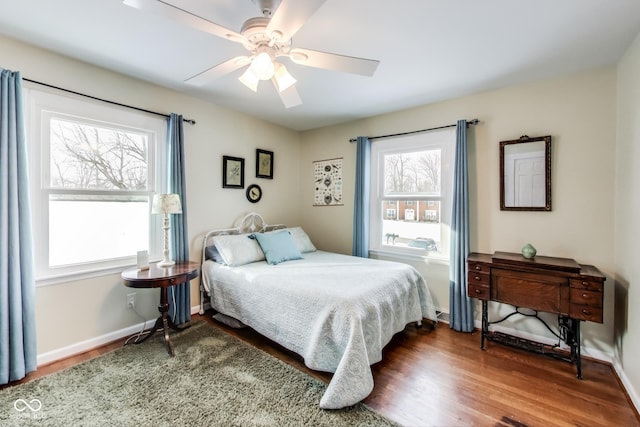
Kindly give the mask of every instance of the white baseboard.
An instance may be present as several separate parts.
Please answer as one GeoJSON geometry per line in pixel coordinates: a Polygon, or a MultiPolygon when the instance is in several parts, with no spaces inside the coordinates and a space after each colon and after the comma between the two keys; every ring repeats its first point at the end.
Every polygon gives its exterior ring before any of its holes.
{"type": "Polygon", "coordinates": [[[143,329],[150,321],[153,325],[155,319],[145,322],[141,322],[135,325],[83,341],[64,347],[37,355],[37,365],[42,366],[65,358],[85,352],[136,333],[143,329]]]}
{"type": "Polygon", "coordinates": [[[628,378],[623,369],[622,365],[620,361],[617,357],[614,357],[612,364],[623,386],[637,411],[639,410],[640,406],[640,400],[638,395],[633,385],[628,378]]]}
{"type": "MultiPolygon", "coordinates": [[[[134,325],[99,336],[64,347],[47,352],[38,354],[37,359],[37,365],[41,366],[72,356],[85,352],[125,337],[130,336],[143,330],[148,327],[152,326],[156,319],[155,318],[134,325]]],[[[200,311],[200,306],[191,306],[191,314],[196,314],[200,311]]]]}

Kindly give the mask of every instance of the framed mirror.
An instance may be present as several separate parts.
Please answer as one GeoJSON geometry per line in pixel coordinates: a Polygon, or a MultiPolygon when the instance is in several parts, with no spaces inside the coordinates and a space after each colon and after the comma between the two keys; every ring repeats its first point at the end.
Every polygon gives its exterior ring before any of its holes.
{"type": "Polygon", "coordinates": [[[525,135],[516,140],[500,141],[500,196],[501,210],[524,211],[551,211],[551,136],[536,137],[532,138],[525,135]]]}

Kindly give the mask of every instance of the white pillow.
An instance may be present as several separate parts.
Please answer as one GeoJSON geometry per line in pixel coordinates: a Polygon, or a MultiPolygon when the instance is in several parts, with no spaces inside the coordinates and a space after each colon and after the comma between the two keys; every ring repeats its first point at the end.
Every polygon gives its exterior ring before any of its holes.
{"type": "Polygon", "coordinates": [[[249,238],[249,234],[241,234],[239,235],[222,235],[213,237],[212,240],[221,256],[224,264],[230,266],[238,266],[259,261],[264,261],[265,257],[263,252],[256,240],[249,238]]]}
{"type": "MultiPolygon", "coordinates": [[[[284,230],[288,230],[291,234],[298,250],[302,253],[313,252],[317,250],[313,244],[309,237],[303,229],[299,226],[295,227],[289,228],[284,229],[284,230]]],[[[271,232],[275,232],[282,231],[283,229],[273,231],[271,232]]]]}

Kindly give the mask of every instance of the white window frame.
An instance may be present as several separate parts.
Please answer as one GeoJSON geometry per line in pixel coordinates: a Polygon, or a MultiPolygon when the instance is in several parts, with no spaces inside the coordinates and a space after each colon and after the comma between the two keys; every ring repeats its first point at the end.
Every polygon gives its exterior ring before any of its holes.
{"type": "Polygon", "coordinates": [[[370,175],[371,179],[370,194],[370,223],[369,250],[371,254],[404,259],[432,259],[448,262],[450,251],[450,234],[452,195],[452,178],[455,150],[456,132],[455,128],[446,129],[390,138],[372,142],[370,175]],[[441,201],[441,238],[439,254],[420,249],[387,245],[382,237],[383,201],[390,200],[404,200],[416,201],[441,201]],[[384,192],[384,155],[407,153],[438,148],[441,150],[441,195],[437,197],[422,195],[400,196],[396,194],[385,197],[384,192]]]}
{"type": "MultiPolygon", "coordinates": [[[[117,273],[128,267],[136,265],[137,257],[135,252],[129,256],[51,268],[49,264],[49,194],[74,193],[74,190],[52,190],[49,184],[49,117],[67,117],[82,118],[88,123],[99,123],[146,133],[149,137],[148,144],[150,181],[147,189],[134,194],[149,197],[149,247],[137,249],[148,250],[150,259],[160,259],[162,250],[162,237],[161,222],[158,215],[151,215],[151,202],[153,194],[164,191],[162,173],[166,165],[165,141],[167,120],[127,108],[100,103],[76,96],[25,88],[25,100],[28,136],[27,140],[30,154],[30,178],[34,248],[36,287],[117,273]]],[[[107,191],[111,195],[119,195],[119,191],[107,191]]],[[[96,190],[94,194],[104,194],[104,191],[96,190]]],[[[127,190],[126,195],[135,195],[127,190]]]]}

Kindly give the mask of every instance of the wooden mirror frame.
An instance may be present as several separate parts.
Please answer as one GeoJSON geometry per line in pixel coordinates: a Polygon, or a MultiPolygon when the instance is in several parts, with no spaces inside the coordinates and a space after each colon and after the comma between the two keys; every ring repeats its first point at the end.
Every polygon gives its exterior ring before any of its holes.
{"type": "Polygon", "coordinates": [[[535,137],[531,138],[525,135],[516,140],[500,141],[500,209],[506,211],[551,211],[551,153],[551,136],[535,137]],[[545,202],[544,206],[506,206],[505,201],[505,147],[510,145],[528,143],[538,141],[544,141],[545,171],[545,202]]]}

